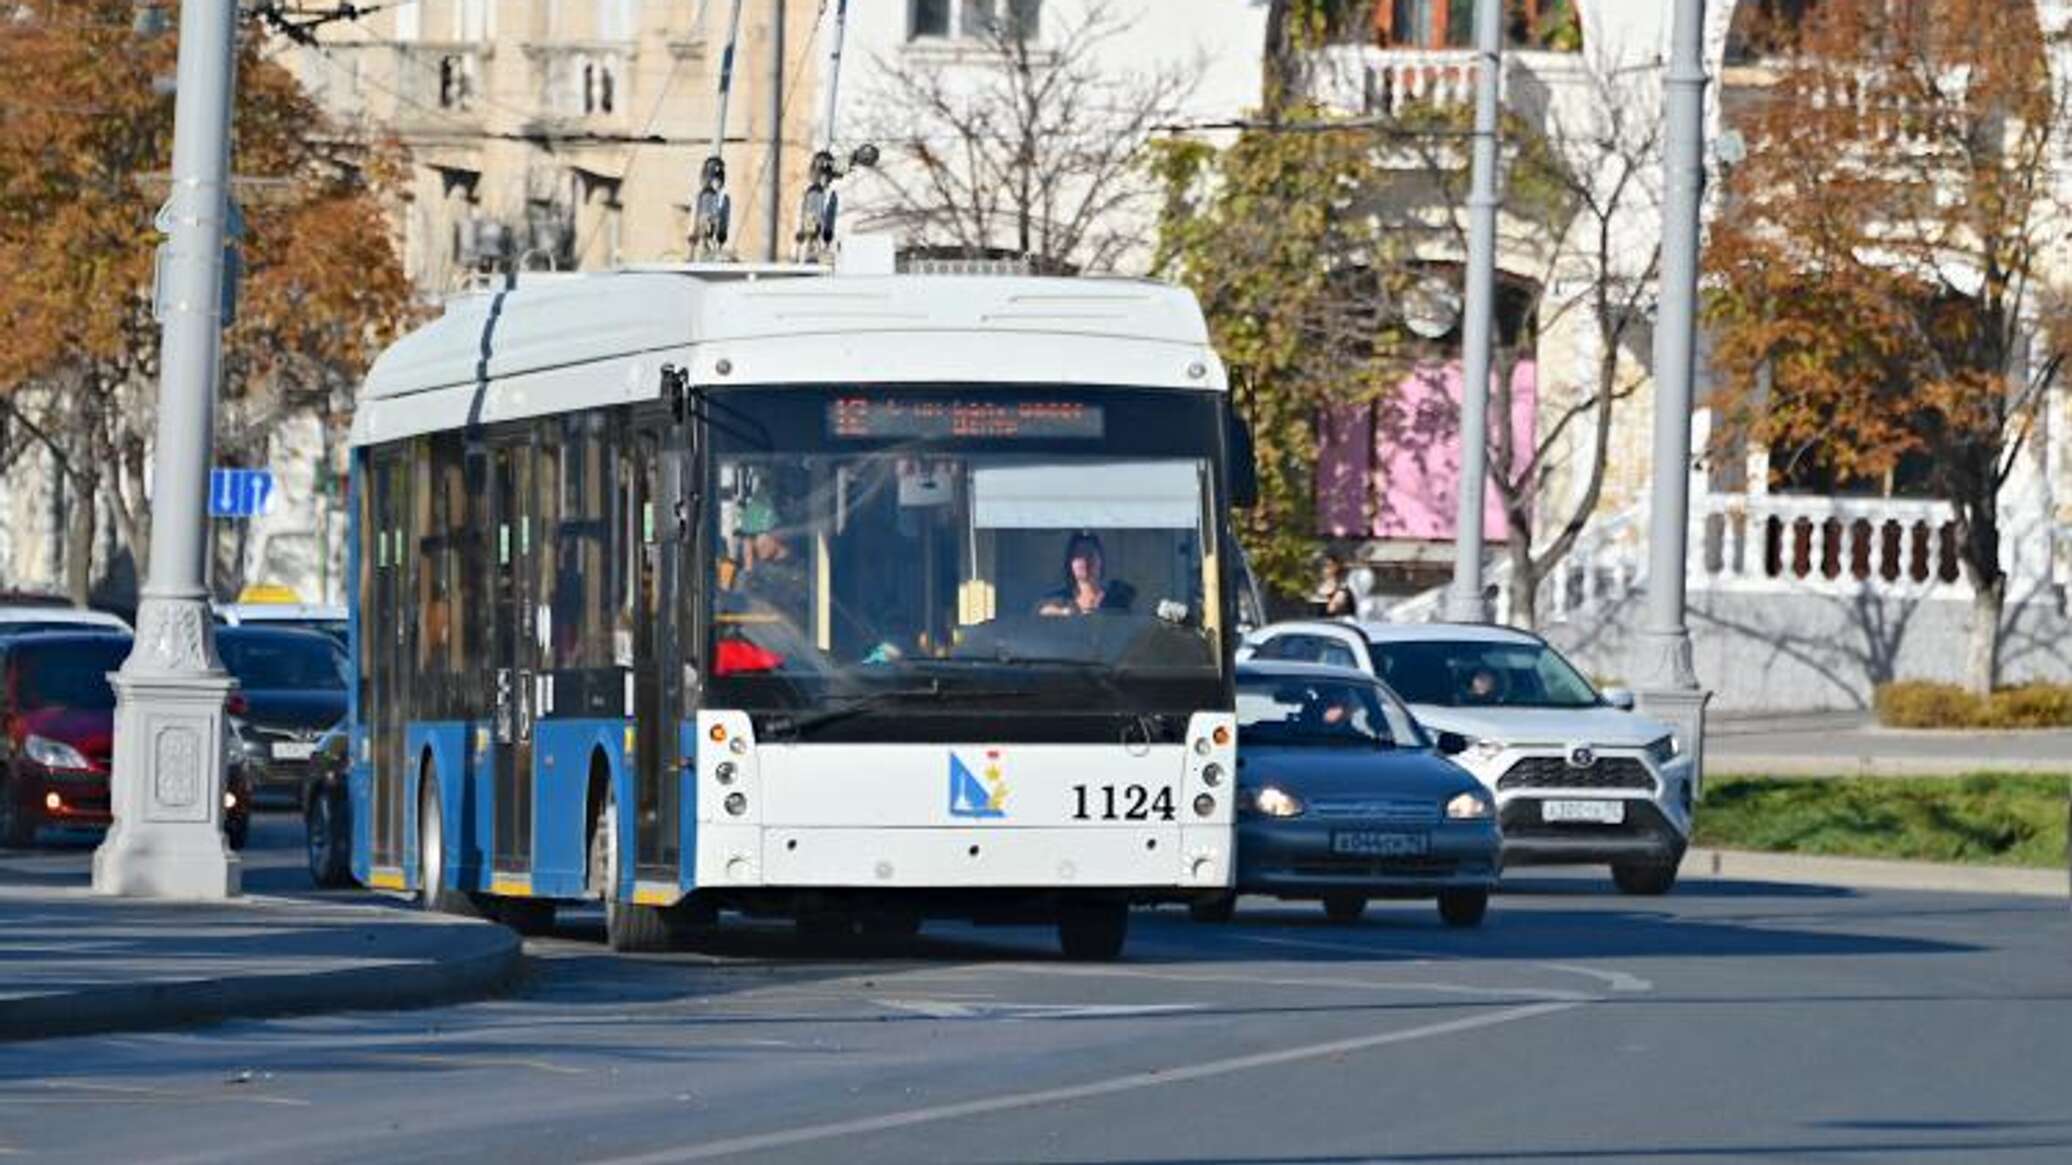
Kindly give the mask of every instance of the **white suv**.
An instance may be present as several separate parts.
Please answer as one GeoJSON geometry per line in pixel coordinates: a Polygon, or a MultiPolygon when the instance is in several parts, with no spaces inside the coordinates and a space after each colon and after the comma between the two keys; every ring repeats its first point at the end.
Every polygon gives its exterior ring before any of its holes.
{"type": "Polygon", "coordinates": [[[1700,775],[1669,724],[1634,714],[1632,694],[1615,688],[1602,694],[1544,640],[1523,631],[1482,624],[1389,624],[1342,621],[1296,621],[1269,625],[1248,635],[1239,658],[1298,660],[1356,668],[1384,680],[1459,763],[1489,787],[1497,798],[1505,865],[1608,863],[1618,888],[1629,894],[1662,894],[1672,887],[1689,838],[1700,775]]]}

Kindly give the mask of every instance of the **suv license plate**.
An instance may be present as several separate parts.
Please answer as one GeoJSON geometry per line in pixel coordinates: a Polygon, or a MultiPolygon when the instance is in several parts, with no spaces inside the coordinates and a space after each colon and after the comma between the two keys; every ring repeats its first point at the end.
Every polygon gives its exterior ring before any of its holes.
{"type": "Polygon", "coordinates": [[[1428,852],[1429,834],[1418,833],[1367,831],[1341,831],[1333,833],[1331,841],[1332,850],[1335,854],[1388,857],[1399,856],[1420,856],[1428,852]]]}
{"type": "Polygon", "coordinates": [[[1548,822],[1578,822],[1598,824],[1621,824],[1624,820],[1624,803],[1618,800],[1546,800],[1541,803],[1542,820],[1548,822]]]}

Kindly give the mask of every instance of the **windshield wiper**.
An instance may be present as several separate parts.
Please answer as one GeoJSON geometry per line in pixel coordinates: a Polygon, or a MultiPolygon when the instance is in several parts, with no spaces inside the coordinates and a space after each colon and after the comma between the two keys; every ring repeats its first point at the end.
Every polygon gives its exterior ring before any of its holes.
{"type": "Polygon", "coordinates": [[[786,737],[797,739],[816,729],[869,713],[887,704],[910,700],[927,700],[938,703],[953,701],[1018,698],[1030,695],[1026,690],[1004,689],[969,689],[944,686],[938,678],[923,686],[885,689],[856,697],[844,703],[797,718],[773,718],[769,726],[772,738],[786,737]]]}

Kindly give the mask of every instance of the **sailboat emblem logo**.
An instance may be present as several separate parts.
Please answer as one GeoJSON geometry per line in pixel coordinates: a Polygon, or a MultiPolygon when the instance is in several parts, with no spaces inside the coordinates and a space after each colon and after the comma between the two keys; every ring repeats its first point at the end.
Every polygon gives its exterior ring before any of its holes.
{"type": "Polygon", "coordinates": [[[1002,818],[1006,816],[1004,805],[1008,792],[1004,778],[1002,757],[1000,750],[985,750],[983,763],[975,770],[959,754],[952,752],[949,757],[949,812],[954,817],[977,818],[1002,818]]]}

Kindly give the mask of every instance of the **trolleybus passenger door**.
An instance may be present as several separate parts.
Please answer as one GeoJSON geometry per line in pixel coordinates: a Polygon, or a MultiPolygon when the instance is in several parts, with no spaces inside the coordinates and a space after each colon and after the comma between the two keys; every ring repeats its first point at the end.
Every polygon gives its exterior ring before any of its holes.
{"type": "Polygon", "coordinates": [[[491,454],[492,533],[490,573],[491,625],[488,660],[493,745],[494,869],[514,873],[530,872],[533,848],[533,727],[536,713],[540,647],[534,594],[536,541],[540,534],[535,450],[528,438],[495,446],[491,454]]]}
{"type": "Polygon", "coordinates": [[[410,709],[409,693],[412,651],[409,628],[415,622],[407,608],[411,594],[406,572],[412,532],[408,446],[377,450],[372,459],[371,529],[366,534],[376,566],[372,595],[362,600],[369,605],[362,634],[369,639],[373,678],[370,710],[373,763],[370,815],[370,858],[372,866],[394,869],[403,865],[403,840],[406,725],[410,709]]]}
{"type": "Polygon", "coordinates": [[[643,876],[675,882],[679,863],[679,783],[675,762],[678,750],[676,720],[682,713],[683,672],[675,598],[682,580],[682,531],[676,515],[683,480],[678,427],[658,417],[639,421],[634,428],[625,482],[630,522],[626,540],[632,556],[634,666],[632,677],[636,786],[636,866],[643,876]]]}

